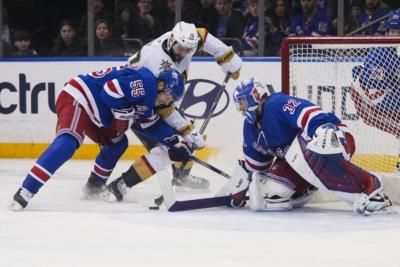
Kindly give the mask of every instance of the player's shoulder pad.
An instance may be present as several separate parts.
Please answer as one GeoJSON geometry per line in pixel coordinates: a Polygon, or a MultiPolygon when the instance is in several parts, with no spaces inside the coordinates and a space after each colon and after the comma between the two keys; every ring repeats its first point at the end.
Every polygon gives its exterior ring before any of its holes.
{"type": "Polygon", "coordinates": [[[205,28],[196,28],[197,31],[200,37],[200,41],[198,47],[199,50],[203,46],[206,41],[206,39],[208,34],[208,30],[205,28]]]}

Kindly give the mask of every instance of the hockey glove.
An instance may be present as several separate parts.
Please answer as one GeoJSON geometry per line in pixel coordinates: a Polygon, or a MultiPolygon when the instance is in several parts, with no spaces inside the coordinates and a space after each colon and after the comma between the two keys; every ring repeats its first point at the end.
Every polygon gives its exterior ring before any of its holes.
{"type": "Polygon", "coordinates": [[[129,127],[130,120],[134,118],[134,109],[132,108],[129,108],[125,109],[112,109],[112,114],[113,112],[114,117],[112,121],[112,128],[119,132],[125,132],[129,127]]]}
{"type": "Polygon", "coordinates": [[[216,55],[216,59],[217,63],[221,66],[222,70],[226,73],[230,72],[232,74],[231,76],[234,80],[238,79],[240,75],[240,71],[242,64],[242,59],[234,52],[232,47],[231,46],[226,50],[222,52],[221,52],[216,55]]]}
{"type": "Polygon", "coordinates": [[[169,148],[168,153],[169,157],[171,161],[182,162],[187,162],[190,158],[192,154],[192,152],[189,146],[185,141],[182,141],[169,148]]]}
{"type": "Polygon", "coordinates": [[[195,149],[201,149],[205,147],[205,137],[206,136],[202,135],[195,130],[194,130],[189,134],[188,134],[183,137],[185,141],[195,149]]]}

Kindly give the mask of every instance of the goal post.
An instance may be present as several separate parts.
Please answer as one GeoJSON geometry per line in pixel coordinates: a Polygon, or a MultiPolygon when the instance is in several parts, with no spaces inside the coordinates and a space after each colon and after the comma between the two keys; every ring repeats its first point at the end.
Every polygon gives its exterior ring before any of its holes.
{"type": "Polygon", "coordinates": [[[382,177],[386,188],[394,191],[396,200],[400,201],[400,173],[398,169],[400,148],[400,37],[386,37],[289,37],[284,39],[281,47],[282,65],[282,91],[290,95],[307,99],[321,106],[324,110],[334,112],[343,122],[349,126],[356,139],[356,151],[352,161],[359,166],[382,177]],[[389,187],[387,181],[391,181],[389,187]]]}

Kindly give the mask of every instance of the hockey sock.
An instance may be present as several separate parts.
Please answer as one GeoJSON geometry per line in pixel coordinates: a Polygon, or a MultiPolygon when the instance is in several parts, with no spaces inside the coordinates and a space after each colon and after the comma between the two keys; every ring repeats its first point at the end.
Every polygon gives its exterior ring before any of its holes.
{"type": "Polygon", "coordinates": [[[50,146],[46,150],[39,158],[28,174],[23,182],[22,187],[34,194],[36,194],[41,187],[50,179],[51,175],[67,161],[70,159],[79,145],[78,141],[71,135],[67,134],[63,134],[56,137],[50,146]]]}
{"type": "Polygon", "coordinates": [[[126,150],[128,146],[128,140],[125,135],[120,141],[116,143],[103,145],[100,152],[96,158],[95,164],[91,173],[96,177],[96,181],[105,183],[111,174],[112,171],[118,161],[122,155],[126,150]]]}

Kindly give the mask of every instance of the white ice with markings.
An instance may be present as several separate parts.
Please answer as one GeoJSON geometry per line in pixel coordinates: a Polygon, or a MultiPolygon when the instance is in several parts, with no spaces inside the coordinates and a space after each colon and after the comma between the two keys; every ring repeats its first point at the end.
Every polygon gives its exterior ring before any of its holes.
{"type": "MultiPolygon", "coordinates": [[[[348,206],[339,202],[313,204],[292,212],[255,213],[246,209],[236,210],[225,207],[192,211],[169,213],[163,208],[157,211],[148,210],[145,205],[160,193],[156,178],[130,190],[126,201],[121,203],[106,203],[99,200],[82,200],[81,193],[92,166],[92,161],[71,161],[65,164],[31,201],[26,209],[21,212],[12,212],[6,208],[35,160],[0,159],[0,266],[60,267],[89,266],[97,267],[138,266],[204,267],[267,266],[279,267],[288,266],[353,266],[367,267],[371,266],[400,267],[400,215],[387,215],[364,217],[354,214],[348,206]]],[[[224,180],[198,167],[192,172],[209,177],[215,191],[224,180]]],[[[113,173],[112,180],[129,167],[130,161],[121,161],[113,173]]],[[[230,172],[229,167],[224,170],[230,172]]]]}

